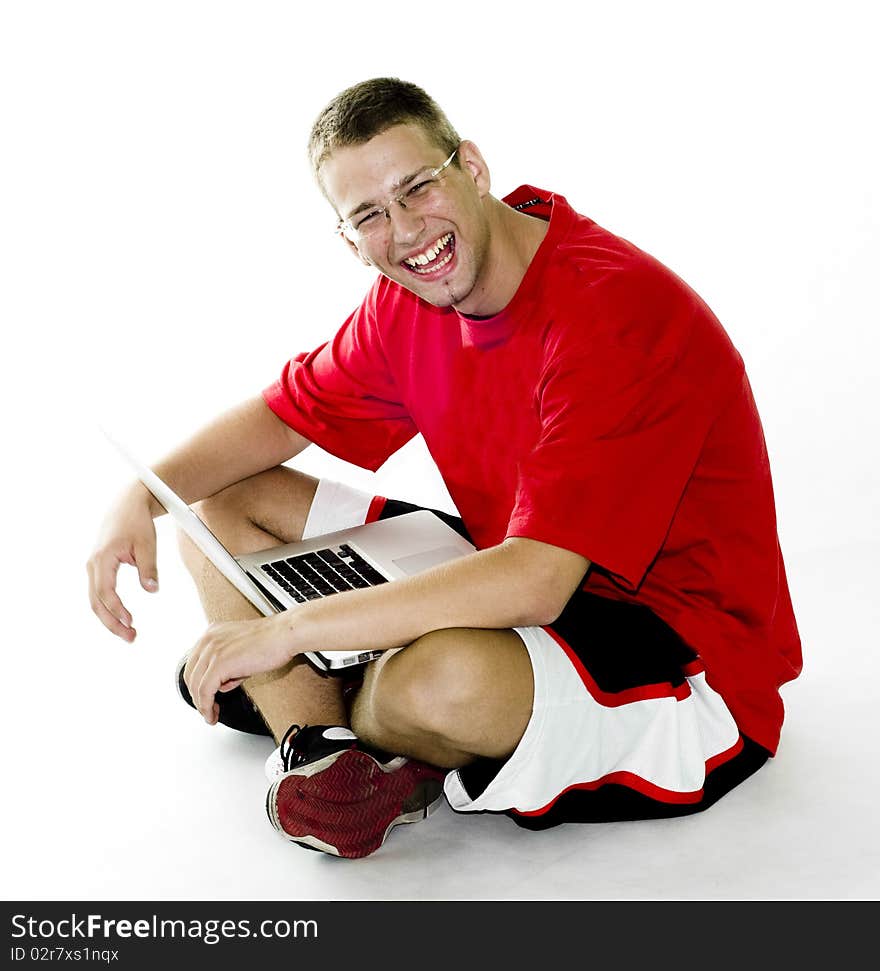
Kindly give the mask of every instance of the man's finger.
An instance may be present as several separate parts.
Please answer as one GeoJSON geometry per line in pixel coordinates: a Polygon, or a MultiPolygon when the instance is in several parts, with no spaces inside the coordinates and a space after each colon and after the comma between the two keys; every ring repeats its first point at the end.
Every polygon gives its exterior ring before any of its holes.
{"type": "Polygon", "coordinates": [[[211,692],[208,684],[209,678],[209,640],[210,634],[206,634],[199,641],[193,649],[184,670],[184,676],[194,704],[202,716],[211,724],[210,718],[214,705],[214,692],[211,692]]]}
{"type": "Polygon", "coordinates": [[[116,585],[119,568],[122,561],[113,554],[96,557],[90,567],[91,584],[98,599],[108,607],[112,612],[118,613],[119,618],[130,623],[131,616],[121,603],[116,592],[116,585]]]}
{"type": "Polygon", "coordinates": [[[154,592],[158,590],[158,574],[156,562],[156,549],[154,544],[143,544],[136,547],[134,551],[134,557],[142,587],[149,592],[154,592]]]}
{"type": "Polygon", "coordinates": [[[126,627],[131,628],[133,618],[120,599],[114,588],[103,591],[96,590],[96,598],[106,609],[111,614],[126,627]]]}
{"type": "Polygon", "coordinates": [[[234,678],[223,682],[218,689],[222,694],[230,691],[242,684],[246,678],[234,678]]]}
{"type": "Polygon", "coordinates": [[[106,628],[114,634],[129,642],[133,641],[136,636],[136,630],[131,626],[130,621],[126,625],[96,597],[90,597],[90,603],[93,611],[106,628]]]}
{"type": "Polygon", "coordinates": [[[118,567],[118,563],[108,571],[102,569],[100,565],[91,561],[87,564],[89,601],[94,612],[113,632],[130,639],[118,629],[120,625],[129,635],[133,633],[132,616],[117,595],[115,587],[115,578],[118,567]]]}
{"type": "Polygon", "coordinates": [[[215,697],[220,685],[213,661],[208,664],[199,684],[199,709],[208,723],[212,725],[216,723],[215,711],[218,707],[215,697]]]}

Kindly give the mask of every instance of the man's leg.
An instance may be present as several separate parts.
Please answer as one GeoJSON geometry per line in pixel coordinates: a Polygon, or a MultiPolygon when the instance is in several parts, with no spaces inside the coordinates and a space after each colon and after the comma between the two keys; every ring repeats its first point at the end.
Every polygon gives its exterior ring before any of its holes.
{"type": "MultiPolygon", "coordinates": [[[[198,504],[198,514],[218,538],[234,556],[300,540],[318,483],[316,479],[286,467],[279,467],[254,476],[224,490],[198,504]]],[[[291,724],[348,725],[347,716],[339,680],[319,675],[303,658],[297,658],[283,668],[247,679],[243,685],[278,743],[291,724]]],[[[203,555],[185,535],[180,533],[180,546],[184,563],[193,577],[202,605],[210,622],[255,618],[261,615],[203,555]]]]}
{"type": "Polygon", "coordinates": [[[532,711],[534,685],[531,662],[523,641],[513,630],[448,629],[424,635],[406,649],[393,652],[370,665],[351,711],[352,728],[360,738],[374,746],[447,768],[461,767],[479,756],[502,760],[511,754],[524,733],[532,711]]]}
{"type": "Polygon", "coordinates": [[[488,756],[488,762],[474,762],[475,770],[507,757],[515,749],[528,724],[532,709],[533,683],[530,656],[514,631],[446,630],[425,635],[406,648],[391,652],[369,665],[351,711],[353,734],[347,741],[318,727],[304,730],[293,739],[285,773],[272,785],[267,796],[267,812],[274,827],[294,842],[345,857],[363,857],[379,848],[394,825],[422,820],[441,802],[446,769],[464,767],[478,756],[488,756]]]}
{"type": "MultiPolygon", "coordinates": [[[[444,771],[435,765],[461,766],[479,754],[502,756],[514,747],[529,718],[532,682],[527,654],[514,633],[501,631],[463,631],[429,634],[404,651],[392,651],[367,668],[358,701],[366,742],[340,730],[349,724],[341,680],[320,675],[301,658],[275,672],[248,679],[243,686],[279,743],[291,725],[307,726],[290,741],[284,765],[290,770],[270,788],[266,806],[272,824],[292,840],[344,856],[363,856],[377,848],[394,825],[422,820],[441,800],[444,771]],[[460,731],[445,732],[446,724],[459,721],[460,731]],[[371,745],[382,745],[393,754],[378,753],[371,745]],[[417,664],[400,664],[403,655],[409,655],[417,664]],[[501,694],[475,687],[484,682],[501,694]]],[[[317,480],[281,466],[235,485],[200,503],[198,511],[211,530],[233,554],[252,552],[301,539],[318,487],[317,480]]],[[[184,561],[193,577],[209,621],[255,618],[259,615],[249,602],[217,571],[185,536],[179,538],[184,561]]]]}

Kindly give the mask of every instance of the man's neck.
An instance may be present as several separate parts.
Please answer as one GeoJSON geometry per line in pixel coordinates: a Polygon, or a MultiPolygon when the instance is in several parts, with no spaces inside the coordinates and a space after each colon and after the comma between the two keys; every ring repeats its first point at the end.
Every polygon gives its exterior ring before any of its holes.
{"type": "Polygon", "coordinates": [[[499,313],[510,303],[517,291],[548,230],[549,222],[516,211],[493,196],[487,196],[486,203],[489,209],[490,240],[484,274],[464,304],[456,308],[460,313],[473,317],[488,317],[499,313]]]}

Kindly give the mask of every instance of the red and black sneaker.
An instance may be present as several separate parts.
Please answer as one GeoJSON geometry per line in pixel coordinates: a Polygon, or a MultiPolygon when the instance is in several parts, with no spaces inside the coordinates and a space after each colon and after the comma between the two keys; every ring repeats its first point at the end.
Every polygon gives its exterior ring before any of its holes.
{"type": "Polygon", "coordinates": [[[427,817],[442,802],[445,771],[425,763],[386,753],[366,746],[348,729],[336,726],[310,726],[301,728],[295,724],[286,733],[280,748],[285,772],[269,788],[266,803],[267,814],[275,829],[289,840],[309,848],[348,858],[365,857],[379,848],[397,824],[417,822],[427,817]]]}

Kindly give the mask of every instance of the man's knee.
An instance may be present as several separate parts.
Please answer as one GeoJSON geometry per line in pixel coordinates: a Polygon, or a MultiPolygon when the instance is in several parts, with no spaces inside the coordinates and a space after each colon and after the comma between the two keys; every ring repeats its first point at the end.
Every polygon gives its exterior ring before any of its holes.
{"type": "Polygon", "coordinates": [[[454,717],[457,707],[465,703],[463,696],[467,691],[455,658],[464,659],[464,653],[456,640],[454,631],[439,631],[425,635],[380,666],[366,682],[363,690],[368,694],[370,718],[379,730],[412,731],[416,730],[437,734],[454,717]]]}
{"type": "MultiPolygon", "coordinates": [[[[296,470],[280,466],[239,481],[194,504],[193,510],[227,549],[235,555],[257,551],[272,545],[296,541],[300,538],[317,486],[317,480],[296,470]]],[[[191,569],[204,558],[199,550],[184,534],[179,533],[179,545],[184,562],[191,569]]]]}
{"type": "Polygon", "coordinates": [[[194,504],[193,508],[201,520],[213,530],[222,529],[230,523],[250,521],[255,506],[258,504],[258,493],[264,481],[271,480],[273,469],[256,476],[237,482],[194,504]]]}
{"type": "MultiPolygon", "coordinates": [[[[233,555],[244,552],[238,535],[244,531],[249,520],[246,510],[246,498],[242,487],[243,483],[237,483],[212,496],[193,504],[192,508],[198,517],[233,555]]],[[[201,572],[206,556],[185,531],[178,527],[177,532],[177,544],[183,563],[191,573],[201,572]]]]}
{"type": "Polygon", "coordinates": [[[367,695],[360,712],[367,714],[374,730],[384,734],[420,733],[445,739],[456,746],[487,731],[496,720],[499,706],[522,707],[525,720],[531,710],[532,688],[531,666],[522,641],[511,631],[479,632],[482,637],[475,638],[476,632],[451,629],[430,632],[390,659],[364,684],[367,695]]]}

